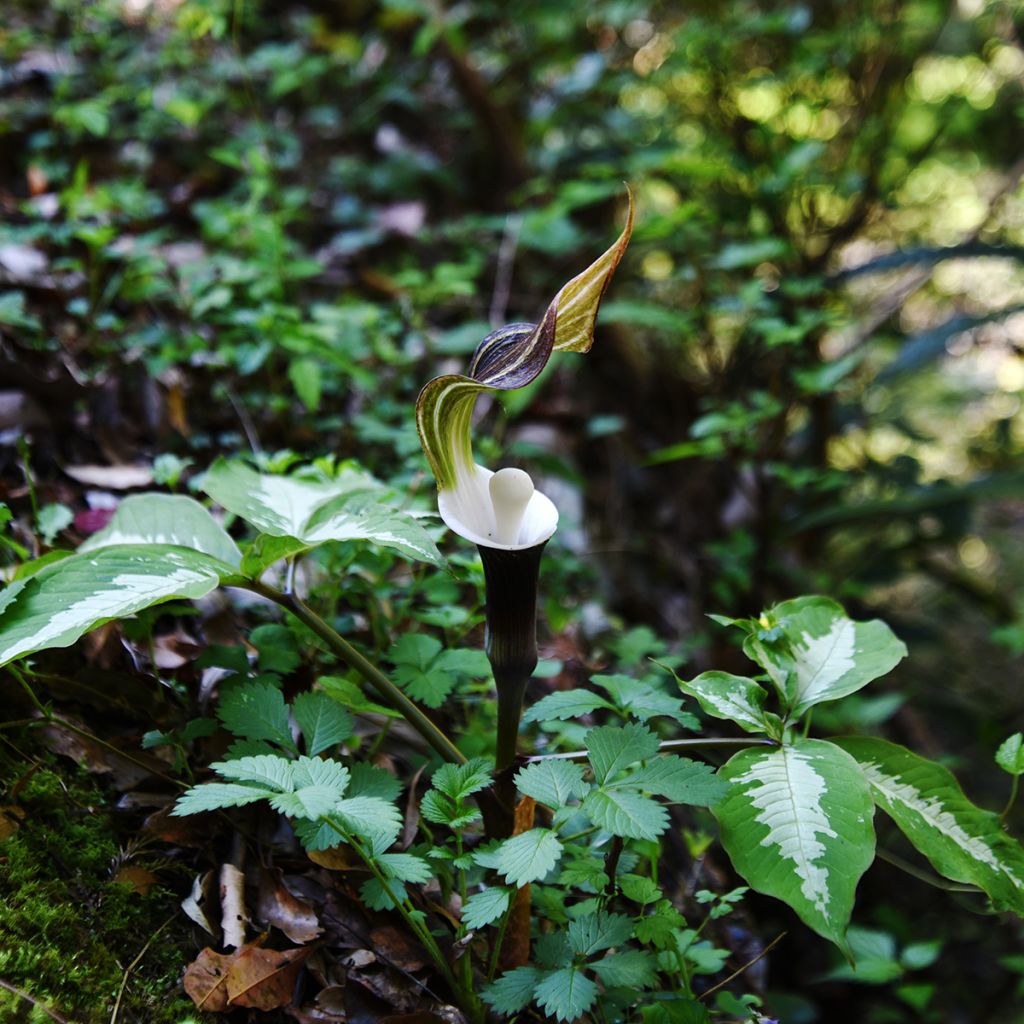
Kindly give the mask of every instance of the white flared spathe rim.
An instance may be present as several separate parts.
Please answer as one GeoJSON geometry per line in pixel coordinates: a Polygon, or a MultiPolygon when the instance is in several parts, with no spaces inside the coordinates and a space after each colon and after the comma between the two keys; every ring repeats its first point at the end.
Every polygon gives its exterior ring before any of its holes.
{"type": "Polygon", "coordinates": [[[489,486],[493,472],[475,463],[470,471],[460,470],[455,486],[438,492],[438,508],[442,519],[453,532],[477,545],[504,550],[524,550],[545,542],[554,534],[558,523],[558,511],[552,501],[539,491],[534,491],[526,507],[515,544],[501,543],[496,540],[496,521],[489,486]]]}

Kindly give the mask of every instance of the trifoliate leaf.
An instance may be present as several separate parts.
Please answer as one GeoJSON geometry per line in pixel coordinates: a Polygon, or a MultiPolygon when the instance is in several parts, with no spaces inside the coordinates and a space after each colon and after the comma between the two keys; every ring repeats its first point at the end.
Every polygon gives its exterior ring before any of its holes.
{"type": "Polygon", "coordinates": [[[648,943],[660,950],[673,950],[677,948],[677,930],[685,925],[685,918],[671,903],[668,899],[661,899],[657,903],[652,914],[643,917],[635,924],[635,937],[639,942],[648,943]]]}
{"type": "Polygon", "coordinates": [[[624,726],[605,726],[590,730],[584,740],[596,780],[600,785],[637,761],[653,757],[659,750],[659,740],[646,726],[630,723],[624,726]]]}
{"type": "Polygon", "coordinates": [[[570,922],[566,933],[570,948],[574,954],[586,956],[626,943],[633,935],[633,923],[630,918],[622,914],[599,912],[581,917],[570,922]]]}
{"type": "Polygon", "coordinates": [[[478,679],[487,679],[491,673],[491,666],[485,652],[481,650],[466,649],[444,650],[437,658],[436,667],[444,671],[456,673],[478,679]]]}
{"type": "Polygon", "coordinates": [[[406,853],[386,853],[379,856],[375,859],[387,877],[414,884],[423,884],[431,878],[433,873],[429,863],[421,857],[406,853]]]}
{"type": "Polygon", "coordinates": [[[995,758],[997,765],[1012,776],[1019,776],[1024,773],[1024,734],[1018,732],[1009,737],[1001,744],[996,753],[995,758]]]}
{"type": "Polygon", "coordinates": [[[504,841],[499,848],[498,869],[508,882],[520,887],[545,877],[561,857],[563,846],[554,831],[543,828],[535,828],[504,841]]]}
{"type": "Polygon", "coordinates": [[[302,662],[295,633],[285,625],[274,623],[269,623],[257,627],[250,633],[250,641],[258,650],[258,668],[261,673],[273,673],[281,676],[285,676],[296,670],[302,662]]]}
{"type": "Polygon", "coordinates": [[[290,763],[291,775],[295,788],[316,785],[333,788],[338,799],[346,793],[349,781],[349,769],[335,760],[302,756],[290,763]]]}
{"type": "Polygon", "coordinates": [[[564,1022],[574,1021],[589,1009],[597,999],[598,987],[575,966],[568,966],[546,975],[536,986],[535,998],[538,1005],[547,1013],[564,1022]]]}
{"type": "Polygon", "coordinates": [[[402,789],[402,782],[385,769],[363,762],[356,762],[351,765],[349,786],[347,791],[350,796],[373,796],[392,803],[399,795],[402,789]]]}
{"type": "Polygon", "coordinates": [[[396,879],[389,880],[386,888],[374,877],[364,882],[360,888],[360,897],[365,905],[370,909],[380,911],[394,909],[396,902],[403,903],[408,899],[408,893],[403,883],[396,879]]]}
{"type": "Polygon", "coordinates": [[[583,780],[583,767],[568,760],[552,758],[530,764],[518,772],[515,778],[516,786],[522,794],[529,796],[553,809],[562,808],[570,799],[582,797],[591,787],[583,780]]]}
{"type": "Polygon", "coordinates": [[[537,984],[543,973],[534,967],[520,967],[506,973],[483,989],[481,995],[483,999],[495,1012],[507,1015],[519,1012],[532,1001],[537,984]]]}
{"type": "Polygon", "coordinates": [[[427,634],[413,633],[401,636],[392,646],[388,654],[389,659],[397,666],[407,666],[424,671],[430,667],[442,650],[442,643],[434,637],[427,634]]]}
{"type": "Polygon", "coordinates": [[[653,800],[631,791],[617,790],[594,790],[587,795],[582,804],[582,811],[595,825],[623,838],[655,839],[663,833],[668,825],[668,812],[653,800]]]}
{"type": "Polygon", "coordinates": [[[599,675],[592,677],[591,682],[604,688],[622,710],[643,721],[660,716],[670,717],[690,728],[698,727],[699,723],[692,714],[683,711],[681,699],[664,692],[661,688],[650,683],[627,676],[618,675],[599,675]]]}
{"type": "Polygon", "coordinates": [[[576,718],[589,713],[599,708],[614,710],[614,705],[599,695],[587,690],[578,689],[556,692],[545,697],[527,709],[522,718],[524,723],[540,721],[558,721],[576,718]]]}
{"type": "Polygon", "coordinates": [[[274,795],[273,791],[257,787],[236,783],[218,783],[214,782],[193,787],[178,799],[171,814],[181,816],[212,810],[245,805],[274,795]]]}
{"type": "Polygon", "coordinates": [[[587,965],[607,987],[620,987],[634,989],[643,989],[653,987],[657,982],[656,960],[650,953],[634,949],[615,952],[587,965]]]}
{"type": "Polygon", "coordinates": [[[282,756],[274,754],[243,757],[235,760],[213,763],[210,767],[220,775],[234,781],[255,783],[272,791],[290,791],[295,788],[292,772],[292,762],[282,756]]]}
{"type": "Polygon", "coordinates": [[[626,898],[643,905],[653,903],[662,898],[661,888],[651,879],[645,876],[627,873],[618,876],[617,883],[622,893],[626,898]]]}
{"type": "Polygon", "coordinates": [[[289,817],[315,820],[334,811],[340,797],[337,790],[330,786],[310,785],[294,791],[277,794],[271,797],[269,802],[274,809],[289,817]]]}
{"type": "Polygon", "coordinates": [[[473,758],[463,764],[445,764],[432,775],[432,787],[454,799],[463,799],[491,785],[493,773],[493,764],[485,758],[473,758]]]}
{"type": "Polygon", "coordinates": [[[607,789],[625,786],[664,797],[673,802],[701,806],[709,806],[719,801],[728,789],[728,783],[716,775],[713,768],[709,765],[673,755],[662,755],[632,772],[624,778],[608,784],[607,789]]]}
{"type": "Polygon", "coordinates": [[[223,697],[217,710],[218,717],[227,729],[237,736],[251,740],[268,740],[286,747],[293,747],[288,718],[288,711],[281,691],[269,683],[246,683],[233,689],[223,697]]]}
{"type": "Polygon", "coordinates": [[[392,804],[374,797],[359,796],[344,799],[337,803],[331,813],[331,817],[337,819],[348,832],[356,834],[370,841],[374,853],[379,855],[394,843],[401,828],[402,818],[397,808],[392,804]]]}
{"type": "Polygon", "coordinates": [[[509,907],[511,896],[510,890],[498,887],[490,887],[470,896],[462,908],[462,922],[467,928],[474,929],[481,928],[497,920],[503,916],[509,907]]]}
{"type": "Polygon", "coordinates": [[[292,703],[292,712],[305,740],[307,754],[313,756],[337,744],[350,737],[354,730],[353,720],[347,711],[336,701],[324,693],[315,691],[299,694],[292,703]]]}

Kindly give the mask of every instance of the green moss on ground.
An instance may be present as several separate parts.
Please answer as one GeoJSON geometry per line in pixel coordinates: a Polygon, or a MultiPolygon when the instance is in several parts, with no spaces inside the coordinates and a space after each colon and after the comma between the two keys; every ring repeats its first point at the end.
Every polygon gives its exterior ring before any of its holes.
{"type": "MultiPolygon", "coordinates": [[[[109,798],[91,777],[67,763],[43,757],[41,767],[26,778],[17,793],[16,808],[24,816],[20,827],[0,843],[0,979],[78,1024],[108,1024],[126,970],[157,930],[177,912],[180,896],[157,886],[146,895],[112,879],[112,866],[119,853],[119,840],[109,798]]],[[[163,928],[128,979],[117,1020],[172,1024],[209,1019],[198,1015],[179,985],[182,970],[195,952],[184,917],[179,917],[163,928]]],[[[52,1022],[53,1018],[29,1001],[0,986],[0,1021],[52,1022]]],[[[0,752],[0,803],[10,806],[12,787],[30,771],[27,763],[0,752]]]]}

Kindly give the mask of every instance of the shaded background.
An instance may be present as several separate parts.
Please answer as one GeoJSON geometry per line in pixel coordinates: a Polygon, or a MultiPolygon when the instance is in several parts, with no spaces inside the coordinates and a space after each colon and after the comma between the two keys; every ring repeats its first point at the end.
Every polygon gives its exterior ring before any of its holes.
{"type": "MultiPolygon", "coordinates": [[[[1014,2],[663,3],[599,0],[591,3],[263,2],[132,0],[30,4],[6,0],[0,59],[0,499],[25,512],[27,462],[49,519],[34,522],[49,543],[73,544],[128,465],[157,485],[182,486],[220,452],[350,456],[427,499],[430,491],[410,409],[422,382],[459,366],[492,325],[537,318],[558,286],[608,245],[622,224],[624,180],[638,197],[638,229],[602,309],[597,343],[586,359],[568,357],[504,406],[481,404],[477,448],[485,464],[500,450],[544,478],[564,513],[546,589],[547,653],[585,660],[592,637],[643,626],[687,659],[686,672],[746,665],[706,612],[747,615],[776,600],[811,591],[835,595],[855,617],[883,616],[910,645],[911,660],[868,692],[814,713],[816,730],[878,730],[954,767],[978,802],[999,808],[1008,788],[990,761],[997,743],[1021,726],[1024,637],[1024,189],[1024,10],[1014,2]]],[[[862,885],[857,922],[902,944],[940,940],[942,970],[906,964],[876,987],[820,979],[837,965],[828,950],[798,934],[767,974],[786,1021],[1011,1021],[1023,963],[1019,925],[977,915],[881,863],[862,885]]],[[[788,922],[781,907],[752,901],[757,930],[768,939],[788,922]]],[[[31,550],[39,541],[16,522],[9,538],[31,550]]]]}

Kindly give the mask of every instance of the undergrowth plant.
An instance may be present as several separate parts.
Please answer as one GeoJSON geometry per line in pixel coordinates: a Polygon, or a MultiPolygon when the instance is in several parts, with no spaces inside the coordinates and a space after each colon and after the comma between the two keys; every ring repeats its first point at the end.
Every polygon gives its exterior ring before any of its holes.
{"type": "MultiPolygon", "coordinates": [[[[238,588],[281,607],[351,673],[321,675],[312,688],[287,698],[281,683],[295,663],[286,643],[252,633],[257,660],[223,658],[217,717],[235,740],[210,768],[218,780],[191,786],[175,806],[180,816],[263,803],[289,820],[297,840],[312,854],[344,846],[369,872],[359,897],[370,910],[399,913],[470,1020],[531,1009],[553,1019],[643,1020],[644,1024],[698,1024],[715,1016],[751,1019],[759,1013],[756,996],[737,997],[727,986],[743,967],[714,984],[729,953],[707,938],[713,922],[733,912],[746,890],[688,892],[661,847],[686,814],[702,829],[711,819],[678,807],[711,808],[725,852],[748,886],[785,902],[805,924],[838,947],[856,970],[856,951],[847,937],[858,881],[876,857],[873,813],[880,807],[939,875],[978,895],[978,904],[1024,916],[1024,850],[1002,830],[1001,818],[970,803],[946,768],[896,744],[870,737],[812,737],[812,708],[848,697],[891,670],[907,653],[884,623],[854,621],[831,599],[811,596],[783,602],[750,619],[719,619],[743,632],[743,650],[759,669],[749,678],[713,671],[673,684],[641,663],[536,701],[524,716],[527,727],[540,726],[547,741],[526,755],[519,750],[522,696],[537,659],[533,635],[540,554],[558,519],[532,493],[496,494],[469,450],[469,414],[479,391],[523,386],[538,375],[552,349],[587,350],[598,303],[628,238],[628,226],[616,246],[559,292],[539,325],[511,325],[484,339],[466,377],[452,375],[429,384],[420,405],[421,431],[441,488],[441,511],[448,524],[480,546],[487,578],[488,655],[498,689],[496,758],[469,756],[431,711],[486,675],[478,653],[444,646],[428,633],[406,635],[392,648],[390,675],[304,600],[303,560],[325,545],[358,542],[437,567],[446,564],[420,517],[398,507],[399,495],[352,463],[287,477],[220,460],[205,473],[200,487],[211,500],[254,531],[243,546],[194,498],[147,493],[123,500],[109,524],[73,552],[55,552],[21,567],[0,595],[0,660],[36,703],[42,722],[54,717],[32,688],[32,668],[13,664],[47,649],[68,646],[99,624],[131,616],[173,599],[201,599],[220,586],[238,588]],[[433,759],[429,789],[411,795],[418,812],[415,830],[406,829],[400,779],[352,755],[355,715],[371,714],[380,740],[396,719],[415,731],[433,759]],[[701,720],[683,705],[680,690],[708,718],[730,722],[742,736],[704,736],[701,720]],[[506,501],[520,502],[519,520],[501,524],[506,501]],[[715,755],[736,750],[720,767],[685,754],[715,755]],[[580,749],[550,749],[558,737],[579,740],[580,749]]],[[[147,745],[171,745],[185,770],[191,742],[215,726],[198,718],[177,732],[149,734],[147,745]]],[[[1009,743],[1000,759],[1011,773],[1020,771],[1019,747],[1009,743]]]]}

